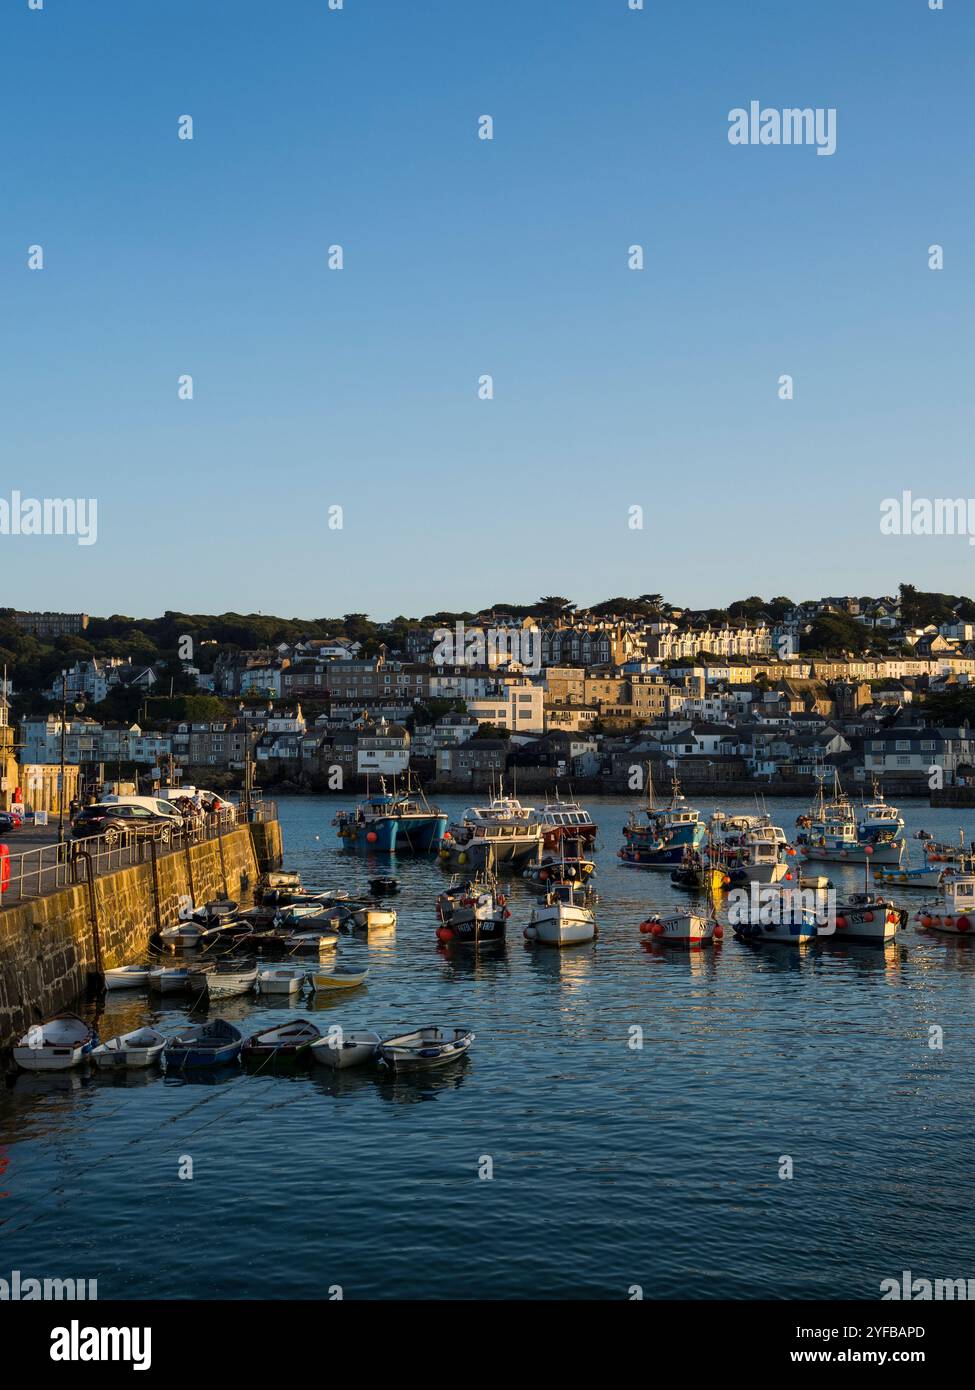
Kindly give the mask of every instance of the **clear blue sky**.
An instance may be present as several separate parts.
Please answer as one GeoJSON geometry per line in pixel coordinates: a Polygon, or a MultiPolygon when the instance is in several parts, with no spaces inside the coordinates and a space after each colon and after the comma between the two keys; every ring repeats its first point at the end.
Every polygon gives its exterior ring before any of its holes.
{"type": "Polygon", "coordinates": [[[378,618],[563,593],[580,602],[653,591],[698,607],[752,594],[884,593],[904,579],[924,588],[975,593],[975,550],[962,538],[882,537],[879,502],[907,487],[924,497],[973,493],[973,17],[965,0],[931,13],[925,0],[653,0],[639,13],[619,0],[353,0],[337,13],[320,0],[49,0],[41,12],[4,0],[0,26],[3,194],[0,227],[2,495],[97,497],[98,541],[0,536],[0,605],[152,615],[168,609],[320,615],[359,610],[378,618]],[[765,106],[837,107],[838,151],[729,145],[728,112],[755,99],[765,106]],[[645,271],[626,269],[630,243],[646,246],[645,271]],[[945,271],[927,269],[927,247],[945,245],[945,271]],[[29,245],[44,245],[45,270],[26,270],[29,245]],[[480,114],[495,118],[494,142],[475,138],[480,114]],[[495,400],[477,400],[480,374],[494,375],[495,400]],[[177,400],[177,378],[192,373],[195,400],[177,400]],[[780,374],[794,375],[796,400],[778,400],[780,374]],[[344,246],[345,270],[326,269],[331,243],[344,246]],[[193,116],[194,141],[176,139],[180,115],[193,116]],[[328,506],[345,507],[344,530],[328,529],[328,506]],[[645,508],[644,530],[627,527],[631,505],[645,508]]]}

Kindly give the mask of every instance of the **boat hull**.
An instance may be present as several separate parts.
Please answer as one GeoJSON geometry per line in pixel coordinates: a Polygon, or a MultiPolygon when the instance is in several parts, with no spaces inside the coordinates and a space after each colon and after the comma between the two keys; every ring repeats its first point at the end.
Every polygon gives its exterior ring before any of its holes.
{"type": "Polygon", "coordinates": [[[559,947],[584,943],[594,940],[596,933],[595,919],[591,910],[563,904],[556,904],[551,907],[535,909],[526,930],[526,939],[542,944],[559,947]]]}
{"type": "Polygon", "coordinates": [[[340,1043],[333,1039],[326,1038],[313,1045],[310,1051],[314,1062],[334,1070],[341,1070],[365,1064],[374,1060],[382,1040],[378,1034],[364,1031],[344,1032],[340,1043]]]}
{"type": "Polygon", "coordinates": [[[904,846],[903,840],[876,846],[854,845],[843,848],[820,845],[802,845],[803,859],[807,862],[829,862],[845,864],[900,865],[904,846]],[[865,851],[869,848],[873,851],[869,854],[865,851]]]}

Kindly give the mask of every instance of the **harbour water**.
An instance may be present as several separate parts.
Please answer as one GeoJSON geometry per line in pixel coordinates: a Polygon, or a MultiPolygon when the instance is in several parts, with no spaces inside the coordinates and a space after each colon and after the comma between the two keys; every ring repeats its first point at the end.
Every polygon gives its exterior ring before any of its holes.
{"type": "MultiPolygon", "coordinates": [[[[663,873],[626,870],[615,860],[631,799],[587,800],[598,825],[599,941],[562,951],[524,945],[521,934],[534,894],[515,884],[507,947],[479,955],[437,945],[434,898],[447,876],[433,858],[370,861],[342,849],[331,825],[339,800],[303,797],[280,800],[287,866],[300,869],[305,883],[365,891],[370,869],[393,870],[401,881],[396,931],[340,942],[341,961],[370,964],[367,987],[310,1003],[233,999],[213,1010],[249,1032],[288,1015],[391,1033],[432,1022],[472,1027],[477,1037],[468,1059],[424,1078],[390,1081],[365,1071],[247,1076],[235,1069],[193,1082],[154,1074],[18,1076],[0,1094],[0,1276],[97,1278],[99,1298],[173,1297],[368,1298],[629,1298],[636,1286],[648,1298],[878,1298],[880,1282],[907,1269],[928,1278],[975,1276],[975,1240],[968,1196],[975,1075],[975,947],[966,940],[920,935],[910,923],[892,946],[748,947],[727,936],[720,948],[692,954],[651,945],[637,930],[649,910],[689,900],[663,873]],[[944,1030],[941,1049],[928,1045],[934,1027],[944,1030]]],[[[110,996],[97,1018],[103,1039],[148,1021],[169,1033],[187,1018],[185,1003],[161,1006],[136,994],[110,996]]],[[[941,839],[975,838],[971,814],[904,802],[907,833],[922,826],[941,839]]],[[[791,839],[801,802],[777,801],[769,807],[791,839]]],[[[830,867],[836,885],[858,890],[864,873],[830,867]]],[[[745,801],[730,801],[722,810],[754,811],[745,801]]],[[[454,818],[465,800],[441,800],[454,818]]]]}

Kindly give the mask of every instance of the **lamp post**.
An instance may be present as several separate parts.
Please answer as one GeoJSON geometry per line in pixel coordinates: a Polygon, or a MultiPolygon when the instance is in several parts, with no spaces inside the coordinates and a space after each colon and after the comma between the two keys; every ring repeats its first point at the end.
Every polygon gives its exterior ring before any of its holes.
{"type": "MultiPolygon", "coordinates": [[[[58,792],[58,845],[62,844],[64,840],[64,798],[66,767],[66,730],[67,708],[67,670],[62,670],[61,726],[60,731],[60,762],[58,792]]],[[[74,710],[80,715],[86,707],[86,702],[80,694],[78,699],[74,703],[74,710]]]]}

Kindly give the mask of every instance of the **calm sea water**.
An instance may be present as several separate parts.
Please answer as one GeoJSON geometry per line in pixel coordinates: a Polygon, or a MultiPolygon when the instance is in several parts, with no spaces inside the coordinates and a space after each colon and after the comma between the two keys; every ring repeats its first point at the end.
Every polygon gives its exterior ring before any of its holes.
{"type": "MultiPolygon", "coordinates": [[[[534,895],[514,887],[508,946],[477,957],[437,946],[432,901],[447,877],[435,861],[399,858],[396,932],[340,943],[340,959],[371,966],[367,988],[303,1005],[228,1000],[218,1012],[248,1031],[290,1015],[391,1033],[430,1022],[472,1027],[478,1036],[468,1059],[423,1080],[381,1080],[371,1070],[249,1077],[231,1070],[210,1081],[165,1080],[161,1075],[20,1077],[0,1095],[0,1275],[97,1278],[100,1297],[324,1297],[338,1285],[346,1298],[625,1297],[636,1284],[647,1298],[770,1297],[877,1298],[880,1281],[908,1269],[927,1277],[975,1277],[975,1241],[970,1198],[975,1035],[975,955],[969,942],[921,937],[909,926],[894,946],[747,947],[730,938],[711,952],[692,954],[647,946],[637,928],[649,908],[687,900],[664,874],[622,869],[614,857],[630,801],[595,797],[589,803],[599,827],[599,941],[564,951],[525,947],[520,934],[534,895]],[[945,1030],[942,1050],[927,1045],[933,1024],[945,1030]],[[193,1180],[178,1177],[184,1158],[192,1158],[193,1180]],[[792,1179],[779,1177],[784,1156],[792,1159],[792,1179]]],[[[330,823],[338,800],[296,797],[280,802],[288,863],[310,884],[365,889],[370,864],[340,848],[330,823]]],[[[103,1039],[148,1021],[169,1032],[187,1018],[183,1006],[157,1008],[139,994],[110,998],[97,1019],[103,1039]]],[[[942,838],[975,837],[971,814],[904,804],[909,831],[922,825],[942,838]]],[[[771,807],[790,836],[801,803],[781,800],[771,807]]],[[[839,886],[860,887],[862,870],[832,874],[839,886]]]]}

